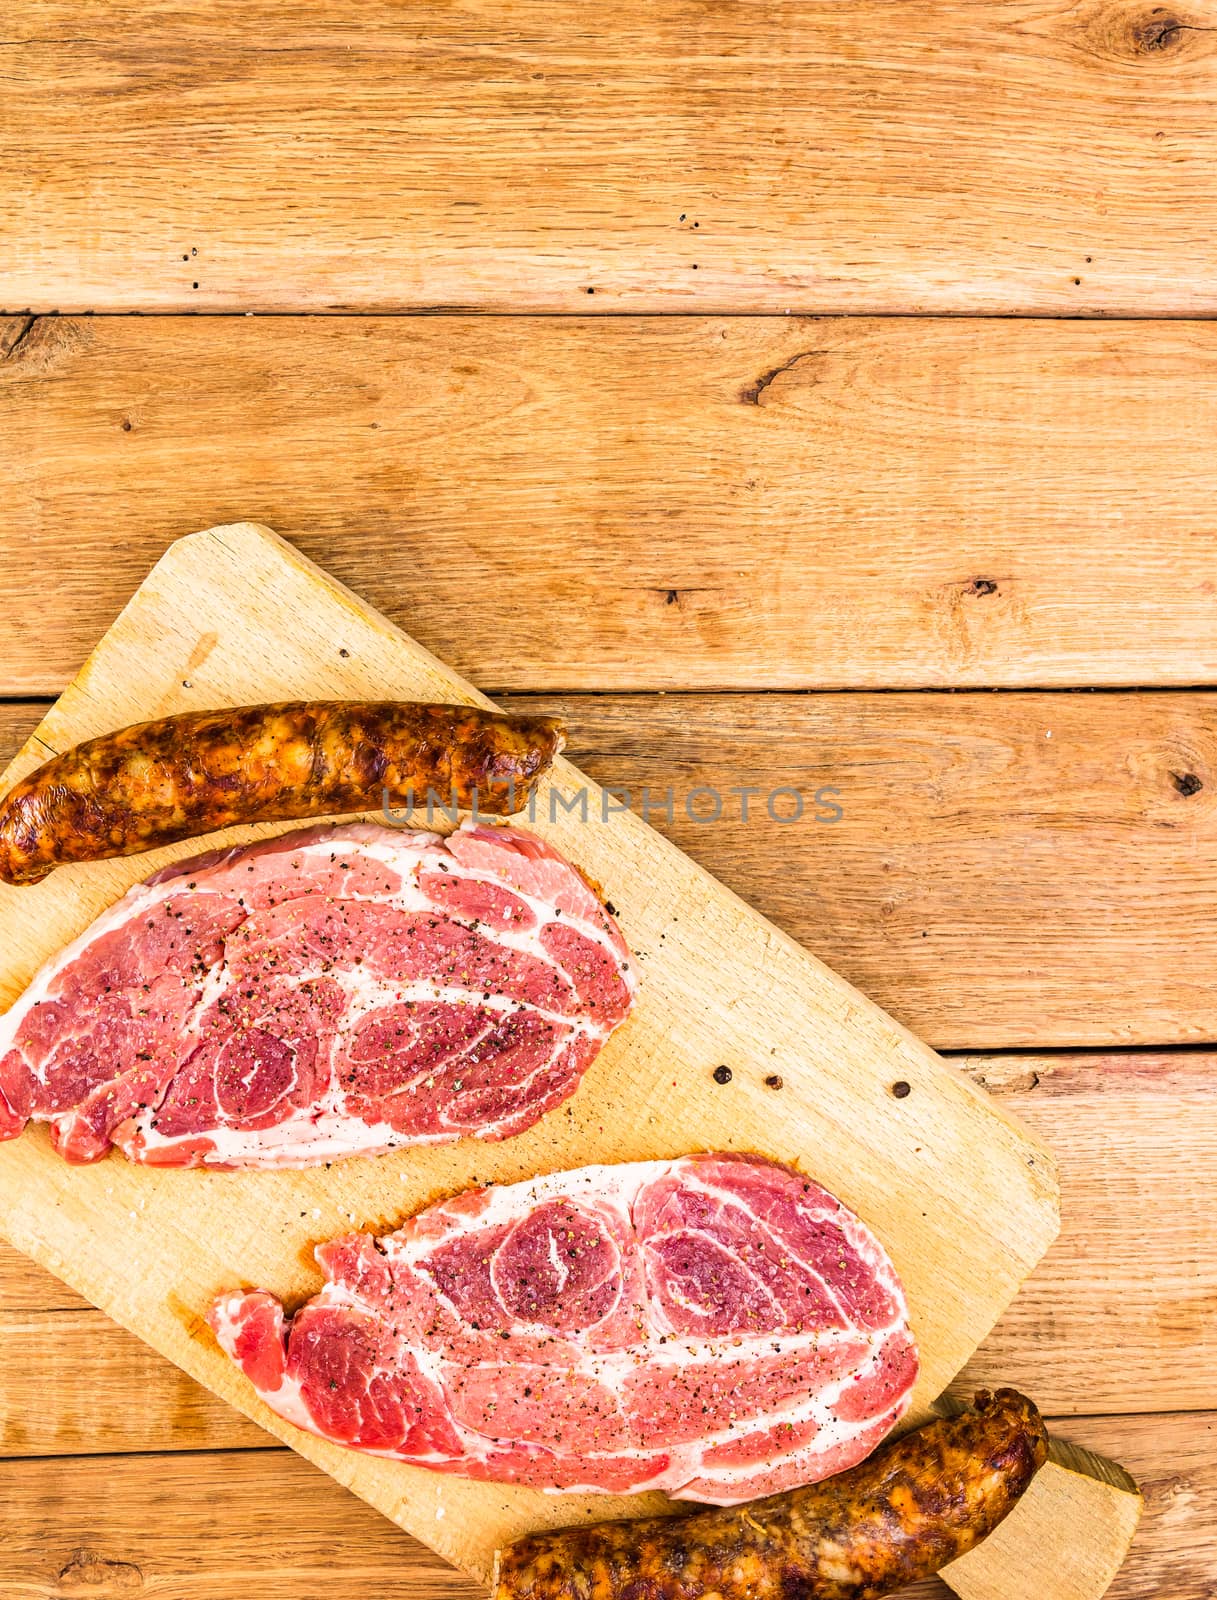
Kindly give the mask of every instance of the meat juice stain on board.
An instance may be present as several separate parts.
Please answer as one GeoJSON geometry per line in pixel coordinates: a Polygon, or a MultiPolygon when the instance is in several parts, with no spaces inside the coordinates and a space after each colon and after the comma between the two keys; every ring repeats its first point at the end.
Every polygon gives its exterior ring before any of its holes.
{"type": "Polygon", "coordinates": [[[215,1340],[204,1314],[188,1305],[175,1291],[170,1290],[166,1293],[165,1301],[167,1309],[181,1325],[191,1340],[205,1345],[214,1346],[215,1340]]]}

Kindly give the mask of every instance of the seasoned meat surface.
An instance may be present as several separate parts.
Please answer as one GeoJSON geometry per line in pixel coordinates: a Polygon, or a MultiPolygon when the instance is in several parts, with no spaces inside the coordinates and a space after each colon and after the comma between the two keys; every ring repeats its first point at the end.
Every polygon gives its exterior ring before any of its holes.
{"type": "Polygon", "coordinates": [[[333,1241],[318,1251],[327,1286],[288,1322],[278,1298],[263,1292],[225,1294],[210,1315],[218,1337],[270,1406],[299,1426],[357,1449],[381,1452],[435,1470],[553,1490],[622,1493],[648,1489],[715,1504],[733,1503],[828,1475],[862,1459],[905,1412],[918,1366],[901,1285],[878,1240],[832,1194],[788,1166],[758,1157],[703,1153],[670,1160],[592,1166],[460,1195],[421,1212],[379,1242],[363,1234],[333,1241]]]}
{"type": "Polygon", "coordinates": [[[0,1023],[0,1138],[17,1136],[28,1120],[49,1121],[56,1149],[72,1162],[99,1159],[114,1144],[133,1160],[158,1165],[301,1166],[408,1145],[517,1135],[571,1095],[609,1034],[628,1014],[636,991],[633,963],[616,923],[572,864],[539,838],[513,827],[466,823],[449,838],[373,824],[322,825],[179,863],[133,889],[41,971],[0,1023]]]}

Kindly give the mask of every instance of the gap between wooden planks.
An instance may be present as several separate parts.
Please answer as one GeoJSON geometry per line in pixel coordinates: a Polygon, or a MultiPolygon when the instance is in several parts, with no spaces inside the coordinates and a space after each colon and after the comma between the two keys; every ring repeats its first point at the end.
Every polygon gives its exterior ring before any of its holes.
{"type": "Polygon", "coordinates": [[[1217,309],[1217,276],[1208,239],[1217,202],[1217,51],[1213,0],[1191,0],[1182,11],[1124,0],[841,6],[830,1],[691,9],[683,0],[637,0],[593,16],[572,0],[521,0],[491,8],[372,0],[347,14],[327,0],[253,0],[239,8],[183,8],[166,0],[115,0],[101,25],[91,0],[8,0],[0,49],[8,155],[0,172],[0,304],[10,309],[322,310],[476,305],[513,311],[689,308],[1179,314],[1217,309]]]}
{"type": "MultiPolygon", "coordinates": [[[[303,1600],[474,1600],[485,1592],[291,1453],[278,1449],[237,1453],[12,1461],[0,1464],[0,1529],[4,1538],[3,1592],[55,1600],[125,1600],[137,1593],[171,1594],[175,1600],[239,1600],[268,1581],[303,1600]]],[[[1138,1539],[1107,1600],[1209,1600],[1217,1549],[1217,1412],[1151,1417],[1073,1418],[1060,1426],[1078,1441],[1126,1462],[1146,1490],[1147,1504],[1138,1539]]],[[[933,1580],[902,1592],[906,1600],[946,1600],[949,1590],[933,1580]]]]}
{"type": "MultiPolygon", "coordinates": [[[[57,693],[169,541],[214,521],[257,514],[475,683],[501,689],[877,688],[1190,684],[1217,681],[1217,471],[1200,442],[1217,436],[1217,323],[729,318],[171,318],[15,319],[0,326],[0,414],[6,491],[0,539],[0,695],[57,693]]],[[[1168,50],[1129,67],[1130,80],[1159,84],[1203,50],[1217,63],[1217,33],[1183,30],[1168,50]]],[[[110,12],[111,64],[132,49],[155,72],[155,43],[129,38],[110,12]]],[[[973,5],[934,13],[973,31],[990,9],[973,5]]],[[[1178,168],[1154,194],[1155,211],[1181,195],[1178,168]]],[[[859,27],[857,8],[824,13],[823,27],[859,27]]],[[[1009,52],[1013,24],[1003,10],[1000,49],[1009,52]]],[[[1156,257],[1154,285],[1175,290],[1156,257]]]]}
{"type": "MultiPolygon", "coordinates": [[[[1217,1186],[1217,1055],[1186,1052],[1160,1055],[971,1057],[960,1063],[1053,1148],[1062,1172],[1062,1234],[951,1390],[965,1401],[981,1386],[1011,1383],[1029,1392],[1048,1413],[1159,1412],[1217,1407],[1217,1301],[1217,1247],[1208,1198],[1217,1186]]],[[[0,1454],[30,1456],[270,1446],[273,1440],[14,1250],[0,1245],[0,1454]]]]}
{"type": "MultiPolygon", "coordinates": [[[[696,860],[921,1035],[940,1048],[1154,1045],[1217,1040],[1217,927],[1211,914],[1217,878],[1217,692],[1180,693],[743,696],[583,696],[508,698],[507,705],[557,711],[570,724],[573,758],[598,782],[628,788],[637,807],[648,788],[658,804],[668,786],[679,792],[671,824],[654,808],[649,819],[696,860]],[[798,787],[805,800],[805,820],[784,824],[769,818],[764,797],[752,796],[747,824],[735,785],[798,787]],[[723,819],[713,824],[689,820],[682,798],[700,785],[723,796],[723,819]],[[815,790],[835,787],[842,820],[816,824],[815,790]]],[[[0,731],[12,748],[37,719],[36,707],[0,706],[0,731]]]]}

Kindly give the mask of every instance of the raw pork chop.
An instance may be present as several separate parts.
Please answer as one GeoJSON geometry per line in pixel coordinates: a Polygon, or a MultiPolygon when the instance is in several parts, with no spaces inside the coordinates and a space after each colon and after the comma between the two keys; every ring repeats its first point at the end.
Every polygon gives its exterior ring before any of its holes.
{"type": "Polygon", "coordinates": [[[210,1315],[220,1341],[272,1408],[298,1426],[351,1447],[462,1475],[570,1491],[660,1490],[688,1499],[727,1505],[830,1476],[865,1457],[904,1412],[919,1367],[901,1285],[878,1240],[838,1200],[788,1167],[756,1158],[708,1154],[667,1161],[590,1167],[504,1188],[474,1190],[424,1211],[382,1242],[354,1234],[317,1249],[327,1284],[289,1323],[277,1298],[263,1291],[222,1297],[210,1315]]]}
{"type": "Polygon", "coordinates": [[[515,829],[466,824],[449,839],[370,824],[315,828],[179,864],[132,890],[43,971],[0,1023],[0,1137],[16,1136],[29,1119],[50,1120],[57,1149],[70,1161],[93,1161],[115,1144],[131,1159],[159,1165],[302,1166],[408,1144],[511,1137],[571,1095],[607,1036],[630,1009],[635,988],[626,946],[615,924],[577,871],[545,843],[515,829]]]}

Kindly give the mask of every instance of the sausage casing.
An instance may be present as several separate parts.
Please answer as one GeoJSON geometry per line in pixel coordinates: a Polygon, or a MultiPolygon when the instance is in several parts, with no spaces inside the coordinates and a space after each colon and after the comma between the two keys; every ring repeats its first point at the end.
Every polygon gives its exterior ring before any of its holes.
{"type": "Polygon", "coordinates": [[[858,1467],[819,1483],[744,1505],[678,1517],[603,1523],[528,1536],[501,1552],[494,1600],[785,1600],[873,1600],[933,1574],[983,1540],[1016,1504],[1047,1457],[1047,1435],[1035,1405],[1011,1389],[977,1395],[974,1411],[934,1422],[883,1445],[858,1467]]]}
{"type": "Polygon", "coordinates": [[[297,819],[378,809],[386,793],[392,803],[424,803],[430,790],[441,806],[476,807],[484,815],[504,815],[522,809],[564,742],[560,725],[550,718],[506,716],[471,707],[404,702],[331,702],[303,701],[189,713],[140,724],[89,741],[55,757],[15,786],[0,804],[0,877],[11,883],[33,883],[63,864],[134,854],[237,824],[297,819]]]}

